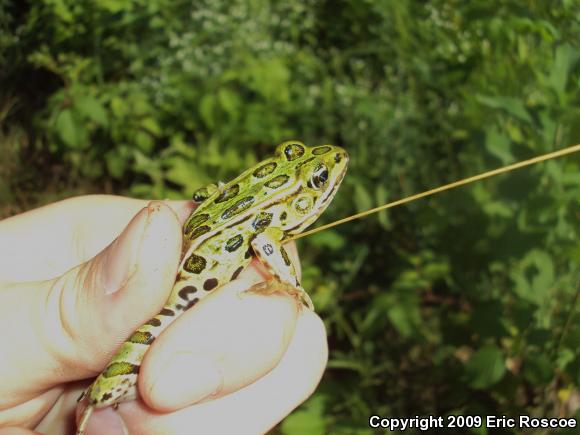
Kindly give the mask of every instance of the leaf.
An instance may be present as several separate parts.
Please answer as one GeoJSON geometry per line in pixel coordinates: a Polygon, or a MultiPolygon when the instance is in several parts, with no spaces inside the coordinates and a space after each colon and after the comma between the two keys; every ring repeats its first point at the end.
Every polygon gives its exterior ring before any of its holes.
{"type": "Polygon", "coordinates": [[[86,134],[82,125],[78,123],[73,115],[72,109],[64,109],[59,114],[56,120],[55,128],[62,141],[71,148],[83,148],[85,145],[86,134]]]}
{"type": "Polygon", "coordinates": [[[551,286],[554,280],[554,267],[553,262],[549,254],[544,251],[537,249],[533,249],[526,254],[519,264],[517,270],[513,270],[511,275],[516,284],[515,289],[516,293],[523,299],[539,305],[546,301],[550,294],[551,286]]]}
{"type": "Polygon", "coordinates": [[[565,370],[566,366],[570,363],[576,359],[576,352],[573,351],[567,348],[563,348],[558,352],[557,359],[556,363],[559,370],[565,370]]]}
{"type": "Polygon", "coordinates": [[[106,126],[108,123],[108,119],[107,114],[102,104],[95,98],[88,95],[84,95],[79,97],[75,100],[74,105],[75,109],[84,117],[93,121],[97,124],[101,126],[106,126]]]}
{"type": "Polygon", "coordinates": [[[215,125],[215,121],[214,110],[216,103],[215,97],[211,94],[207,94],[202,97],[199,107],[199,112],[202,119],[209,128],[213,128],[215,125]]]}
{"type": "Polygon", "coordinates": [[[200,168],[181,158],[173,158],[165,160],[168,167],[165,176],[168,180],[176,184],[188,188],[191,192],[196,188],[207,184],[210,180],[200,168]]]}
{"type": "Polygon", "coordinates": [[[399,295],[395,298],[395,302],[388,308],[387,314],[390,321],[400,334],[407,337],[418,335],[421,322],[421,315],[419,309],[419,302],[417,297],[410,293],[406,293],[403,295],[399,295]]]}
{"type": "Polygon", "coordinates": [[[372,199],[370,195],[363,185],[357,182],[354,187],[355,194],[354,201],[356,208],[358,212],[364,211],[372,208],[372,199]]]}
{"type": "Polygon", "coordinates": [[[530,354],[524,362],[523,371],[524,377],[532,384],[539,387],[550,383],[554,375],[554,371],[553,362],[544,354],[539,354],[530,354]]]}
{"type": "MultiPolygon", "coordinates": [[[[375,192],[376,204],[381,205],[388,203],[388,190],[383,184],[379,184],[377,187],[375,192]]],[[[383,228],[383,229],[388,230],[392,229],[392,224],[388,212],[385,210],[378,213],[378,218],[379,222],[383,228]]]]}
{"type": "Polygon", "coordinates": [[[97,0],[96,3],[97,5],[111,13],[116,13],[122,10],[126,7],[122,1],[116,0],[97,0]]]}
{"type": "Polygon", "coordinates": [[[472,355],[471,359],[466,363],[466,373],[469,383],[473,388],[480,389],[485,389],[499,382],[503,377],[506,371],[504,356],[500,349],[493,345],[489,345],[480,349],[472,355]]]}
{"type": "Polygon", "coordinates": [[[240,110],[241,104],[239,96],[237,94],[226,88],[221,88],[218,93],[218,98],[220,105],[229,116],[234,120],[239,119],[240,115],[240,110]]]}
{"type": "Polygon", "coordinates": [[[296,411],[285,419],[282,424],[282,433],[289,435],[299,435],[303,434],[322,435],[326,433],[326,427],[325,422],[322,416],[318,414],[306,411],[296,411]]]}
{"type": "Polygon", "coordinates": [[[283,104],[289,101],[288,81],[290,77],[289,71],[281,58],[272,58],[251,62],[247,72],[250,76],[250,79],[253,89],[267,100],[272,101],[276,101],[283,104]]]}
{"type": "Polygon", "coordinates": [[[140,122],[141,127],[143,128],[152,135],[156,137],[160,135],[161,133],[161,128],[157,120],[152,117],[144,117],[140,122]]]}
{"type": "Polygon", "coordinates": [[[286,435],[296,435],[305,434],[322,435],[327,433],[326,424],[324,417],[324,405],[326,398],[318,393],[308,400],[299,410],[294,412],[283,421],[281,427],[282,433],[286,435]]]}
{"type": "Polygon", "coordinates": [[[502,311],[502,306],[496,301],[490,301],[486,302],[482,302],[476,306],[471,319],[472,325],[472,329],[482,337],[488,337],[499,338],[508,335],[508,332],[504,325],[505,321],[502,311]]]}
{"type": "Polygon", "coordinates": [[[48,6],[52,6],[54,14],[61,20],[64,22],[70,22],[74,21],[74,15],[71,10],[72,5],[64,0],[52,0],[51,2],[47,2],[48,6]]]}
{"type": "Polygon", "coordinates": [[[148,95],[143,92],[137,92],[130,94],[125,103],[129,105],[131,113],[138,116],[143,116],[152,112],[151,106],[148,100],[148,95]]]}
{"type": "Polygon", "coordinates": [[[115,178],[120,179],[125,172],[127,165],[127,160],[121,156],[117,150],[124,148],[119,148],[108,151],[105,155],[105,160],[108,172],[115,178]]]}
{"type": "Polygon", "coordinates": [[[330,230],[326,231],[323,231],[312,235],[309,241],[315,246],[328,249],[331,251],[338,251],[345,245],[346,241],[342,235],[336,231],[330,230]]]}
{"type": "Polygon", "coordinates": [[[145,154],[149,154],[153,151],[154,141],[150,134],[143,131],[136,131],[134,135],[133,139],[139,150],[143,151],[145,154]]]}
{"type": "Polygon", "coordinates": [[[532,290],[540,295],[549,296],[550,288],[554,281],[554,267],[553,262],[549,254],[544,251],[534,249],[525,257],[530,259],[535,265],[538,271],[537,275],[532,280],[532,290]]]}
{"type": "Polygon", "coordinates": [[[538,110],[539,118],[542,128],[540,129],[543,139],[546,144],[552,144],[556,136],[557,131],[562,120],[557,120],[553,115],[546,110],[538,110]]]}
{"type": "Polygon", "coordinates": [[[509,113],[520,120],[528,123],[532,123],[532,119],[527,110],[523,102],[519,99],[512,97],[496,97],[480,95],[476,95],[476,99],[481,103],[492,108],[502,109],[509,113]]]}
{"type": "Polygon", "coordinates": [[[122,98],[117,97],[113,97],[111,100],[111,109],[116,118],[123,118],[127,114],[128,110],[126,103],[122,98]]]}
{"type": "Polygon", "coordinates": [[[561,181],[564,186],[575,187],[580,186],[580,172],[576,172],[578,173],[568,173],[562,174],[561,181]]]}
{"type": "Polygon", "coordinates": [[[510,149],[510,141],[508,137],[499,132],[499,131],[495,126],[486,131],[486,140],[485,142],[488,152],[500,160],[502,164],[507,164],[507,163],[515,161],[510,149]]]}
{"type": "Polygon", "coordinates": [[[563,44],[556,49],[555,59],[554,62],[549,79],[549,82],[551,86],[556,92],[561,101],[563,99],[570,71],[574,66],[580,57],[580,51],[576,48],[569,44],[563,44]]]}

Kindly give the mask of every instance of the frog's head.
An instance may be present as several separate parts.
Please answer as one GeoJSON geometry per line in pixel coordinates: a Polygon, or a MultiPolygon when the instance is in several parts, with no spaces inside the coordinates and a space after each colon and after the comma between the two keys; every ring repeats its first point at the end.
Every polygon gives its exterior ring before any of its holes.
{"type": "Polygon", "coordinates": [[[283,164],[286,173],[291,177],[293,187],[284,200],[285,204],[284,210],[288,213],[283,223],[283,229],[287,235],[293,235],[301,232],[318,218],[330,203],[335,195],[346,172],[348,161],[348,154],[343,148],[331,145],[325,145],[313,147],[309,147],[297,141],[287,141],[277,147],[276,156],[283,164]]]}

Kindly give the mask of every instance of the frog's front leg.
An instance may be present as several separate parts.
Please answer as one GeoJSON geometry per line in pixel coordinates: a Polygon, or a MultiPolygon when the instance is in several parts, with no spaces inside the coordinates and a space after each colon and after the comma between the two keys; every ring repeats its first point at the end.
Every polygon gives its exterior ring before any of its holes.
{"type": "Polygon", "coordinates": [[[259,260],[267,269],[274,279],[254,286],[249,291],[264,294],[270,294],[279,291],[283,291],[297,298],[301,303],[305,303],[309,309],[314,310],[313,304],[309,296],[302,287],[297,276],[296,269],[290,258],[281,243],[284,236],[282,229],[271,227],[256,235],[251,241],[251,245],[256,256],[259,260]]]}

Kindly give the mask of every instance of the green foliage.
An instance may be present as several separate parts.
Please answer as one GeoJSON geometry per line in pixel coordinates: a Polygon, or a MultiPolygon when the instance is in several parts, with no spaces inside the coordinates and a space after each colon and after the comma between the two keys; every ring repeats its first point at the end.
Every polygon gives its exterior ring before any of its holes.
{"type": "MultiPolygon", "coordinates": [[[[227,179],[269,154],[283,139],[298,138],[310,144],[335,143],[348,148],[352,165],[334,204],[322,220],[328,221],[495,167],[580,142],[580,5],[576,0],[559,2],[477,1],[299,1],[114,1],[43,0],[26,5],[6,0],[0,4],[0,107],[3,149],[27,142],[48,161],[68,167],[70,184],[80,180],[142,197],[184,197],[204,183],[227,179]]],[[[313,236],[303,242],[303,280],[328,327],[331,353],[327,374],[313,398],[279,427],[283,433],[370,433],[366,421],[371,414],[405,416],[428,414],[574,415],[580,386],[579,327],[580,261],[580,159],[571,156],[430,198],[313,236]]],[[[17,201],[6,188],[0,191],[5,202],[17,201]]]]}

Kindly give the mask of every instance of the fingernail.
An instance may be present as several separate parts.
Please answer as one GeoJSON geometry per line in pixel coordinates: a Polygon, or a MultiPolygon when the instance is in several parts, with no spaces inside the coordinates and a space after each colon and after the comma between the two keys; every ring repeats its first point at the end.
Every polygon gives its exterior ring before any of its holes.
{"type": "Polygon", "coordinates": [[[94,413],[87,427],[86,434],[90,435],[94,433],[104,433],[112,435],[128,435],[128,431],[123,420],[118,412],[111,407],[103,408],[94,413]],[[98,428],[98,431],[93,429],[98,428]]]}
{"type": "Polygon", "coordinates": [[[106,251],[104,263],[104,276],[103,283],[105,294],[109,295],[118,291],[127,281],[135,269],[141,244],[141,240],[149,220],[150,210],[149,206],[143,209],[134,217],[121,234],[111,245],[106,251]]]}
{"type": "Polygon", "coordinates": [[[155,401],[168,408],[177,408],[195,403],[220,391],[223,384],[223,377],[216,362],[207,357],[189,353],[177,353],[171,357],[161,371],[160,375],[153,384],[151,390],[151,397],[155,397],[155,401]]]}

